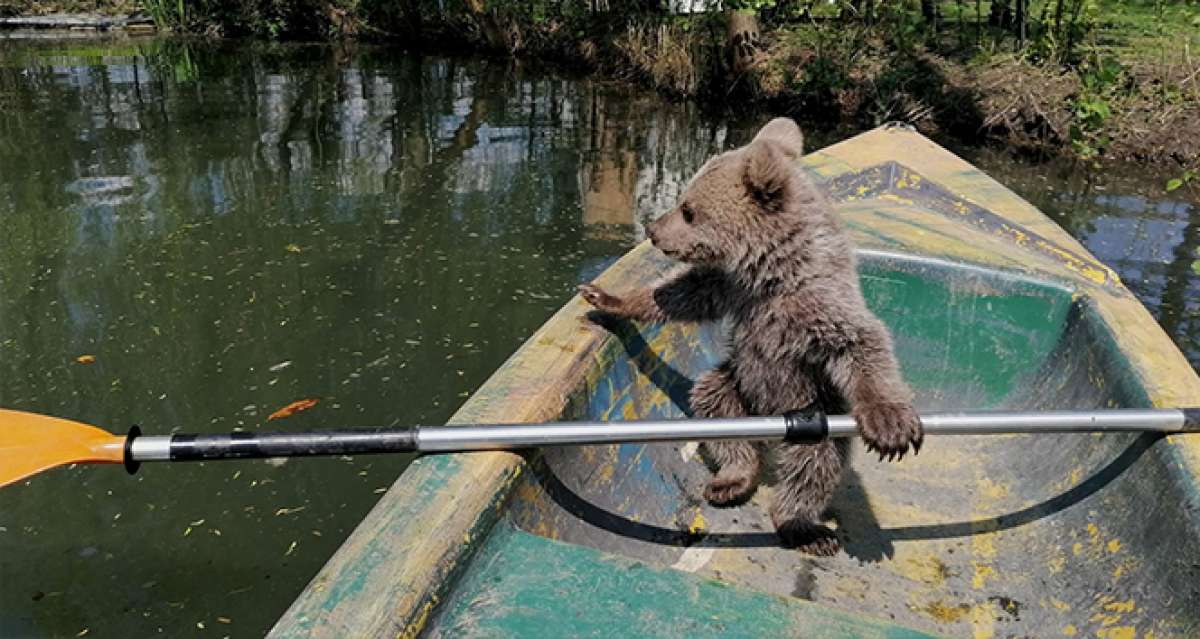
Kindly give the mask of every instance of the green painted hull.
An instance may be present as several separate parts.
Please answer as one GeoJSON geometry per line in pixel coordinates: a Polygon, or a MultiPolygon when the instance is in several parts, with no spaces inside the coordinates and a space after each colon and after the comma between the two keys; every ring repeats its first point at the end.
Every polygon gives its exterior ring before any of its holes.
{"type": "MultiPolygon", "coordinates": [[[[770,485],[739,509],[712,509],[698,497],[709,475],[694,445],[596,446],[517,455],[494,453],[423,458],[409,468],[274,628],[274,636],[753,636],[872,637],[963,636],[1200,637],[1200,489],[1200,446],[1186,439],[1115,434],[935,438],[919,457],[888,465],[858,451],[832,510],[845,550],[833,558],[814,558],[779,548],[765,513],[770,485]]],[[[876,130],[807,157],[804,165],[822,179],[860,246],[860,271],[868,302],[893,331],[899,358],[921,409],[1049,409],[1194,405],[1200,402],[1200,381],[1162,331],[1113,274],[1040,213],[974,168],[913,132],[876,130]]],[[[588,322],[584,303],[575,298],[534,335],[453,418],[457,423],[585,418],[613,420],[685,415],[690,382],[721,357],[721,327],[588,322]]],[[[632,251],[599,279],[614,291],[647,284],[672,265],[645,244],[632,251]]]]}

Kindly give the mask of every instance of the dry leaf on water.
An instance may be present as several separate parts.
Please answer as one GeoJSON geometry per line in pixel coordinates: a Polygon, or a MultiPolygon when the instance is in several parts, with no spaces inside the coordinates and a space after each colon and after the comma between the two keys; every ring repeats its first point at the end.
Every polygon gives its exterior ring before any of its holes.
{"type": "Polygon", "coordinates": [[[310,409],[318,403],[319,399],[303,399],[291,403],[270,414],[267,419],[269,421],[288,417],[298,412],[310,409]]]}
{"type": "Polygon", "coordinates": [[[82,364],[90,364],[95,363],[96,359],[94,355],[87,354],[78,356],[76,359],[75,362],[82,364]]]}

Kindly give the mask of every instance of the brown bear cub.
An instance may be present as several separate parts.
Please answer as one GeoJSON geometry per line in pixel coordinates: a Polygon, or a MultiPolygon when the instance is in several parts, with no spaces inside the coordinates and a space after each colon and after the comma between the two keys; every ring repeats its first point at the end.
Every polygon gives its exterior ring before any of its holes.
{"type": "MultiPolygon", "coordinates": [[[[803,135],[792,119],[780,118],[765,125],[749,145],[711,158],[689,183],[677,207],[647,227],[650,240],[664,253],[691,266],[656,287],[615,296],[592,284],[580,286],[581,295],[597,309],[619,316],[653,322],[731,319],[731,341],[728,359],[696,381],[689,401],[696,417],[772,415],[813,405],[830,414],[853,413],[866,447],[890,459],[920,450],[923,429],[895,360],[889,330],[868,310],[860,290],[853,248],[826,198],[794,163],[803,153],[803,135]]],[[[778,483],[770,513],[782,543],[819,555],[833,555],[839,548],[836,536],[821,520],[838,484],[847,455],[847,440],[825,441],[815,444],[780,444],[775,453],[778,483]]],[[[739,504],[753,495],[762,463],[760,445],[745,441],[705,442],[705,447],[719,469],[704,491],[708,502],[720,506],[739,504]]]]}

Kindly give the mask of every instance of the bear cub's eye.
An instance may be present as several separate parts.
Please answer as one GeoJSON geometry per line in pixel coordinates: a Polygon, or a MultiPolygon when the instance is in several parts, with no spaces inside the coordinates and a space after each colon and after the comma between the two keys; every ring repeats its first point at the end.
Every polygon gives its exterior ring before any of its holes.
{"type": "Polygon", "coordinates": [[[694,221],[694,212],[692,208],[685,203],[681,208],[681,213],[685,222],[691,225],[694,221]]]}

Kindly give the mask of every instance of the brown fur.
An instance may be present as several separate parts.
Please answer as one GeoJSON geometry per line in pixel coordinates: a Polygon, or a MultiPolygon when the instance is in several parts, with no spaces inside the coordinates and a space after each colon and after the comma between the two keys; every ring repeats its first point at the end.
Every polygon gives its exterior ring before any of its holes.
{"type": "MultiPolygon", "coordinates": [[[[661,251],[691,266],[658,286],[617,297],[590,283],[579,288],[584,298],[601,311],[645,321],[706,321],[728,316],[732,321],[730,358],[696,381],[690,405],[697,417],[772,415],[814,404],[829,413],[853,412],[865,445],[883,458],[903,457],[910,447],[917,453],[924,437],[920,421],[911,404],[911,392],[901,379],[887,328],[868,310],[861,294],[852,246],[825,198],[793,162],[803,154],[803,135],[792,120],[781,118],[768,122],[749,145],[710,159],[690,182],[677,207],[647,227],[650,239],[661,251]]],[[[820,521],[840,480],[847,450],[844,442],[827,441],[811,445],[781,444],[776,451],[779,483],[771,509],[772,520],[783,542],[823,556],[837,552],[837,539],[820,521]]],[[[734,505],[752,496],[761,464],[761,447],[749,442],[706,442],[706,448],[720,468],[704,493],[714,505],[734,505]]]]}

